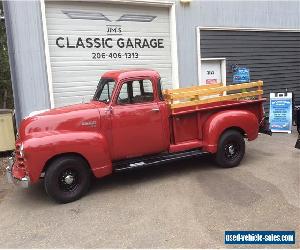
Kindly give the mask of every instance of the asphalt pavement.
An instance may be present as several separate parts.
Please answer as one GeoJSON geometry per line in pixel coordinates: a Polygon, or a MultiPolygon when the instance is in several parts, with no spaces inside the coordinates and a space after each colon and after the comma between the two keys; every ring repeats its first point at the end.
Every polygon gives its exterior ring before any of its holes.
{"type": "Polygon", "coordinates": [[[34,185],[28,189],[19,189],[8,184],[4,178],[0,176],[0,248],[228,248],[253,248],[299,248],[300,230],[300,150],[293,148],[298,135],[276,134],[272,136],[260,135],[258,140],[246,143],[246,155],[240,166],[232,169],[222,169],[215,166],[209,157],[204,157],[181,161],[163,166],[139,170],[118,174],[94,181],[90,192],[78,201],[63,205],[57,204],[48,198],[43,189],[43,184],[34,185]],[[224,230],[295,230],[297,244],[291,245],[224,245],[224,230]]]}

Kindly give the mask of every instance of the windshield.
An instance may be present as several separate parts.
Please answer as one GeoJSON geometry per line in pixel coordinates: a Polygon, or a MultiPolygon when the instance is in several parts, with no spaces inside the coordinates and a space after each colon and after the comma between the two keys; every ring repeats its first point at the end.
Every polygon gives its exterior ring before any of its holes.
{"type": "Polygon", "coordinates": [[[97,87],[97,89],[93,98],[94,101],[100,101],[105,103],[109,103],[111,99],[113,91],[115,86],[115,82],[113,79],[101,78],[97,87]]]}

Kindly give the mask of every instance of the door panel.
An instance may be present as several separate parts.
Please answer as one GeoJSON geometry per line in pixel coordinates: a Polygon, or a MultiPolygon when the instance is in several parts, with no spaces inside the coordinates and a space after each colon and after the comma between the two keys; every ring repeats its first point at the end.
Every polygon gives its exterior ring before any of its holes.
{"type": "Polygon", "coordinates": [[[162,119],[158,104],[154,102],[149,103],[120,105],[118,105],[113,107],[112,116],[113,146],[113,160],[135,157],[150,154],[157,153],[166,150],[165,146],[163,142],[162,119]]]}

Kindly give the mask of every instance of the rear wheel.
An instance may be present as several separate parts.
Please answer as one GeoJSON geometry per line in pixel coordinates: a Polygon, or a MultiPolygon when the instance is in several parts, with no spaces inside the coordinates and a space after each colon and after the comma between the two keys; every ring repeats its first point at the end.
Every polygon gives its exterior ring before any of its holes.
{"type": "Polygon", "coordinates": [[[88,165],[86,161],[80,157],[76,156],[64,156],[54,160],[49,166],[45,174],[44,186],[47,194],[55,200],[60,203],[66,203],[74,201],[80,198],[87,192],[90,185],[91,173],[88,165]]]}
{"type": "Polygon", "coordinates": [[[221,136],[219,141],[217,153],[215,155],[215,160],[218,165],[222,167],[227,168],[238,166],[243,158],[245,153],[245,142],[243,136],[239,131],[233,130],[229,130],[224,132],[221,136]]]}

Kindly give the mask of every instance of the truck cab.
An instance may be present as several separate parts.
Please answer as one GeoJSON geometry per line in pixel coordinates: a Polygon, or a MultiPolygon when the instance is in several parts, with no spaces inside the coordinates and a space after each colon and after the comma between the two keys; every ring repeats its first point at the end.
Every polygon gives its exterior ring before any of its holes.
{"type": "Polygon", "coordinates": [[[149,70],[116,72],[109,72],[103,75],[100,81],[93,99],[94,103],[104,102],[107,106],[101,115],[101,120],[103,127],[108,128],[104,133],[104,137],[109,138],[108,142],[112,160],[135,157],[167,151],[169,146],[169,137],[168,133],[164,133],[164,126],[167,109],[166,104],[163,99],[160,83],[160,77],[157,72],[149,70]]]}
{"type": "MultiPolygon", "coordinates": [[[[74,105],[53,109],[26,117],[20,124],[15,154],[7,168],[7,178],[12,182],[26,187],[30,184],[37,183],[43,177],[46,192],[57,202],[66,203],[78,199],[89,190],[91,175],[100,178],[121,171],[136,168],[164,164],[170,161],[207,154],[212,154],[217,164],[223,167],[235,167],[242,161],[245,151],[245,139],[250,141],[256,139],[259,131],[264,125],[263,106],[264,99],[241,99],[227,100],[228,96],[221,97],[221,101],[208,101],[192,98],[191,105],[177,103],[178,108],[173,108],[174,104],[167,100],[169,91],[161,91],[161,79],[159,73],[153,70],[141,69],[137,70],[127,70],[111,71],[102,75],[92,100],[88,103],[74,105]]],[[[184,89],[178,94],[184,97],[190,95],[191,89],[184,89]]],[[[197,90],[197,98],[208,89],[199,88],[197,90]]],[[[223,88],[217,85],[212,91],[223,88]]],[[[248,87],[255,86],[248,83],[248,87]]],[[[257,93],[262,94],[261,89],[257,93]]]]}

